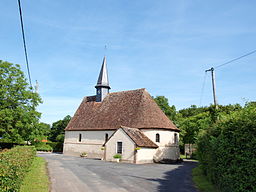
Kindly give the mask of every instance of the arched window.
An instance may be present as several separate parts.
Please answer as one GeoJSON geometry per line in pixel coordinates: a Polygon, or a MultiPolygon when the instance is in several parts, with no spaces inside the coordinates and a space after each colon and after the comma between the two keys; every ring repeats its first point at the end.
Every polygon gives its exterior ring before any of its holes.
{"type": "Polygon", "coordinates": [[[81,142],[82,138],[82,134],[79,134],[79,140],[78,138],[79,142],[81,142]]]}
{"type": "Polygon", "coordinates": [[[106,133],[105,136],[105,143],[108,139],[108,133],[106,133]]]}
{"type": "Polygon", "coordinates": [[[177,133],[174,133],[174,143],[177,144],[178,144],[178,138],[177,133]]]}
{"type": "Polygon", "coordinates": [[[156,136],[156,140],[154,141],[159,142],[160,142],[160,136],[157,132],[156,136]]]}

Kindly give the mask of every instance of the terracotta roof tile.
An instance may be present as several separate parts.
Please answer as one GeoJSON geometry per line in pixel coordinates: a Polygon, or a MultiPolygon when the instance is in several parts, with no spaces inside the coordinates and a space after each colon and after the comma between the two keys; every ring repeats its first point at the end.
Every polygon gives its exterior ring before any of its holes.
{"type": "Polygon", "coordinates": [[[145,135],[143,135],[145,134],[138,129],[136,128],[121,127],[124,131],[134,142],[138,147],[143,147],[158,148],[158,146],[145,135]]]}
{"type": "Polygon", "coordinates": [[[95,102],[95,96],[85,97],[68,125],[65,130],[116,130],[122,126],[138,128],[157,128],[168,129],[176,131],[180,131],[176,127],[161,110],[149,94],[145,89],[139,89],[135,90],[110,93],[108,96],[106,96],[102,102],[95,102]]]}

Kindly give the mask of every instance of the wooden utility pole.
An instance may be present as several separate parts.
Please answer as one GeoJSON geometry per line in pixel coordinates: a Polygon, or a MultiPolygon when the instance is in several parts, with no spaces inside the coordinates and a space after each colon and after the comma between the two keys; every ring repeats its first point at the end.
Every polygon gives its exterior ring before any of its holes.
{"type": "Polygon", "coordinates": [[[38,93],[39,85],[37,80],[36,79],[35,92],[36,93],[38,93]]]}
{"type": "Polygon", "coordinates": [[[212,81],[213,94],[214,104],[216,108],[218,108],[217,104],[216,89],[215,76],[215,72],[213,67],[205,71],[206,72],[211,71],[212,81]]]}

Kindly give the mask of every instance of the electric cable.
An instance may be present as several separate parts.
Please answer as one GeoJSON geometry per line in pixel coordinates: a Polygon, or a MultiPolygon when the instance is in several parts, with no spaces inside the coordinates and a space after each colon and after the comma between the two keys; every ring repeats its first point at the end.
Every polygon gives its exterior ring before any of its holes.
{"type": "Polygon", "coordinates": [[[256,50],[254,50],[246,54],[236,58],[224,63],[219,65],[213,68],[215,68],[215,69],[223,66],[238,60],[245,57],[250,55],[256,52],[256,50]]]}
{"type": "Polygon", "coordinates": [[[26,62],[27,69],[30,85],[33,90],[33,86],[32,85],[30,72],[28,58],[27,49],[25,37],[24,27],[22,14],[22,10],[20,0],[18,0],[19,12],[20,18],[21,28],[23,41],[24,51],[26,62]]]}
{"type": "Polygon", "coordinates": [[[202,86],[201,91],[200,97],[200,101],[199,105],[200,107],[202,102],[204,91],[206,80],[207,72],[205,72],[205,73],[202,86]]]}

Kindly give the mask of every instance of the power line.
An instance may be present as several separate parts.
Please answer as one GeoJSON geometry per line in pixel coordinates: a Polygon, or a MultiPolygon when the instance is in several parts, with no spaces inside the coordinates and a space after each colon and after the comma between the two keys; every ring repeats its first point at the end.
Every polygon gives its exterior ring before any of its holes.
{"type": "Polygon", "coordinates": [[[206,71],[205,73],[202,86],[201,91],[200,97],[200,101],[199,105],[200,107],[202,102],[204,91],[205,85],[207,73],[206,71]]]}
{"type": "Polygon", "coordinates": [[[219,65],[213,68],[215,68],[215,69],[223,66],[238,60],[245,57],[250,55],[256,52],[256,50],[255,50],[253,51],[252,51],[246,54],[236,58],[224,63],[219,65]]]}
{"type": "MultiPolygon", "coordinates": [[[[215,69],[216,69],[223,66],[231,63],[240,59],[248,56],[256,52],[256,50],[254,50],[250,52],[241,56],[236,58],[224,63],[219,65],[215,67],[211,67],[211,68],[205,71],[206,72],[211,71],[212,80],[213,94],[214,100],[214,104],[216,108],[218,107],[217,104],[216,91],[215,76],[215,69]]],[[[202,99],[203,98],[200,98],[200,104],[202,99]]]]}
{"type": "Polygon", "coordinates": [[[33,89],[32,85],[30,72],[28,59],[27,48],[26,49],[27,45],[26,47],[25,35],[23,22],[22,13],[21,5],[20,0],[18,0],[19,11],[20,19],[21,27],[23,42],[25,56],[27,68],[29,80],[31,88],[33,89]]]}

